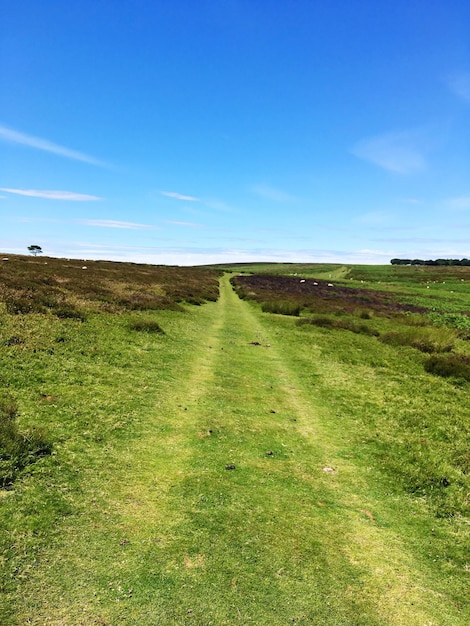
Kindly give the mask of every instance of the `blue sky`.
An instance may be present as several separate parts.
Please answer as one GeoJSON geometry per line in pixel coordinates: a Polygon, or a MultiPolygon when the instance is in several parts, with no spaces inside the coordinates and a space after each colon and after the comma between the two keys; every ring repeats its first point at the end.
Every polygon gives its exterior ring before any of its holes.
{"type": "Polygon", "coordinates": [[[73,3],[62,0],[1,0],[0,45],[0,250],[4,253],[26,253],[28,244],[40,245],[49,256],[189,265],[218,262],[270,261],[386,263],[393,257],[470,257],[470,2],[462,0],[83,0],[73,3]]]}

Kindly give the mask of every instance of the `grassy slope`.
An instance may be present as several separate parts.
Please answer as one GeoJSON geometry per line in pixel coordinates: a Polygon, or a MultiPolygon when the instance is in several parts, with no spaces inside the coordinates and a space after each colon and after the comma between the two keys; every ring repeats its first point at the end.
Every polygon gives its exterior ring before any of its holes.
{"type": "Polygon", "coordinates": [[[348,273],[350,267],[336,264],[320,263],[253,263],[225,264],[210,266],[207,267],[219,268],[227,271],[262,274],[272,274],[293,275],[305,277],[328,279],[332,278],[337,279],[345,277],[348,273]]]}
{"type": "MultiPolygon", "coordinates": [[[[1,624],[197,624],[201,626],[245,624],[397,625],[432,624],[455,626],[468,623],[458,554],[447,554],[450,535],[458,545],[464,541],[460,520],[432,520],[425,502],[407,496],[372,469],[375,462],[361,421],[363,411],[387,421],[404,401],[412,402],[414,385],[432,378],[414,371],[404,387],[391,374],[396,352],[368,337],[350,337],[332,347],[331,336],[321,329],[295,328],[291,319],[263,314],[237,298],[224,278],[221,300],[182,314],[160,311],[157,318],[168,334],[163,337],[130,335],[124,319],[95,316],[85,325],[64,321],[72,346],[60,345],[52,359],[44,350],[13,372],[19,387],[28,376],[31,390],[22,407],[24,422],[38,413],[58,440],[53,457],[44,459],[9,492],[3,495],[4,600],[0,612],[1,624]],[[382,352],[360,357],[373,345],[382,352]],[[37,406],[39,393],[54,395],[37,406]]],[[[44,325],[37,345],[47,343],[51,330],[44,325]]],[[[445,395],[446,382],[435,383],[445,395]]],[[[385,425],[377,418],[378,433],[385,425]]]]}

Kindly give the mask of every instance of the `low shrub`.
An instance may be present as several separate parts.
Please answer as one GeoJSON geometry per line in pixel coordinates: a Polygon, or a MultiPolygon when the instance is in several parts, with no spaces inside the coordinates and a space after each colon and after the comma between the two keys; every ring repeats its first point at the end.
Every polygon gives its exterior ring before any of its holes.
{"type": "Polygon", "coordinates": [[[421,327],[430,325],[431,321],[429,316],[418,313],[414,313],[409,311],[407,311],[400,315],[400,322],[408,326],[421,327]]]}
{"type": "Polygon", "coordinates": [[[8,339],[4,341],[4,345],[9,346],[21,345],[24,344],[24,340],[19,337],[20,336],[14,335],[8,339]]]}
{"type": "Polygon", "coordinates": [[[52,309],[57,306],[60,306],[56,298],[52,297],[52,295],[44,294],[36,294],[34,297],[34,301],[40,306],[47,308],[52,309]]]}
{"type": "Polygon", "coordinates": [[[16,402],[9,396],[5,395],[0,398],[0,487],[5,487],[11,484],[25,467],[33,463],[40,457],[51,453],[52,447],[45,434],[40,429],[34,429],[24,433],[20,433],[16,420],[18,412],[16,402]]]}
{"type": "Polygon", "coordinates": [[[25,297],[19,297],[21,298],[16,298],[6,301],[6,309],[9,314],[16,315],[34,313],[45,313],[47,310],[45,306],[38,302],[32,299],[25,297]]]}
{"type": "Polygon", "coordinates": [[[271,302],[262,302],[261,307],[263,312],[286,315],[295,316],[299,316],[302,308],[302,305],[298,303],[289,301],[273,301],[271,302]]]}
{"type": "Polygon", "coordinates": [[[304,318],[298,321],[297,324],[300,325],[308,324],[326,328],[333,328],[335,324],[335,320],[327,317],[317,317],[315,318],[304,318]]]}
{"type": "Polygon", "coordinates": [[[440,352],[450,352],[455,344],[456,334],[452,329],[429,327],[413,326],[402,330],[385,333],[381,338],[381,342],[394,346],[410,346],[423,352],[427,353],[440,352]]]}
{"type": "Polygon", "coordinates": [[[231,282],[234,287],[235,287],[236,291],[237,294],[240,299],[244,300],[249,298],[249,292],[241,287],[236,286],[232,281],[234,279],[231,279],[231,282]]]}
{"type": "Polygon", "coordinates": [[[58,318],[63,319],[72,319],[80,321],[85,322],[87,318],[85,314],[73,306],[71,305],[61,305],[54,308],[53,312],[58,318]]]}
{"type": "Polygon", "coordinates": [[[347,330],[356,334],[363,334],[371,336],[379,336],[379,332],[375,329],[364,324],[357,324],[351,321],[342,319],[334,319],[326,317],[318,317],[314,318],[306,318],[302,319],[297,322],[298,325],[308,324],[336,330],[347,330]]]}
{"type": "Polygon", "coordinates": [[[427,372],[436,375],[443,377],[453,377],[470,381],[470,357],[462,354],[452,354],[450,355],[433,355],[425,362],[424,367],[427,372]]]}
{"type": "Polygon", "coordinates": [[[0,427],[4,427],[13,423],[17,416],[17,408],[16,404],[13,399],[8,395],[4,395],[0,397],[0,427]]]}
{"type": "Polygon", "coordinates": [[[147,320],[144,319],[140,320],[136,320],[129,323],[129,329],[134,331],[158,334],[165,334],[164,330],[160,326],[156,321],[147,319],[147,320]]]}
{"type": "Polygon", "coordinates": [[[377,337],[380,335],[379,331],[374,328],[371,327],[364,324],[359,324],[361,325],[356,326],[353,328],[345,328],[355,333],[368,335],[377,337]]]}
{"type": "Polygon", "coordinates": [[[120,308],[137,311],[154,310],[161,310],[167,308],[172,308],[173,302],[164,296],[157,295],[150,293],[134,293],[125,298],[121,298],[116,302],[120,308]]]}

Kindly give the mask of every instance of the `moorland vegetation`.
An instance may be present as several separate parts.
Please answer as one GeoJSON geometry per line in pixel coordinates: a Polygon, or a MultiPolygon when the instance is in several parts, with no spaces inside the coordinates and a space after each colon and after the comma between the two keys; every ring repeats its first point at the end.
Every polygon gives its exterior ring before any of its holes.
{"type": "Polygon", "coordinates": [[[355,266],[316,264],[261,264],[192,268],[11,256],[0,264],[0,588],[0,622],[8,626],[28,624],[174,625],[311,624],[355,626],[465,626],[470,620],[467,592],[469,520],[470,268],[463,266],[355,266]]]}

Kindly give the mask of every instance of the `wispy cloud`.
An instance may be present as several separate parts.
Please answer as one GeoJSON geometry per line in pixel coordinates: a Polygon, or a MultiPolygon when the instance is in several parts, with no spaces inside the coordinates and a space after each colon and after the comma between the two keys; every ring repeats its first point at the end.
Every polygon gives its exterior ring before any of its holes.
{"type": "Polygon", "coordinates": [[[447,83],[451,91],[457,96],[465,101],[470,102],[470,73],[460,72],[452,74],[447,78],[447,83]]]}
{"type": "Polygon", "coordinates": [[[0,190],[6,192],[23,196],[47,199],[50,200],[84,201],[97,201],[103,199],[97,196],[67,191],[51,190],[34,190],[24,189],[0,188],[0,190]]]}
{"type": "Polygon", "coordinates": [[[378,166],[389,171],[400,174],[410,174],[424,170],[426,167],[426,161],[424,156],[426,139],[423,132],[413,130],[397,132],[387,133],[362,140],[356,143],[350,152],[359,158],[369,161],[378,166]]]}
{"type": "Polygon", "coordinates": [[[206,207],[210,208],[210,209],[225,213],[233,213],[238,211],[225,202],[216,198],[204,198],[203,203],[206,207]]]}
{"type": "Polygon", "coordinates": [[[195,202],[199,201],[199,198],[193,196],[185,195],[176,192],[160,191],[161,195],[175,199],[183,201],[188,201],[195,202]]]}
{"type": "Polygon", "coordinates": [[[257,184],[251,187],[251,191],[260,197],[268,200],[281,203],[286,202],[290,202],[298,199],[296,197],[270,185],[264,184],[257,184]]]}
{"type": "Polygon", "coordinates": [[[20,132],[0,124],[0,140],[6,142],[24,145],[29,147],[48,152],[64,157],[107,168],[107,164],[89,155],[60,145],[47,140],[20,132]]]}
{"type": "Polygon", "coordinates": [[[112,228],[134,230],[156,230],[159,228],[153,225],[129,222],[123,221],[109,220],[87,219],[80,219],[75,221],[75,223],[87,226],[95,227],[108,228],[112,228]]]}

